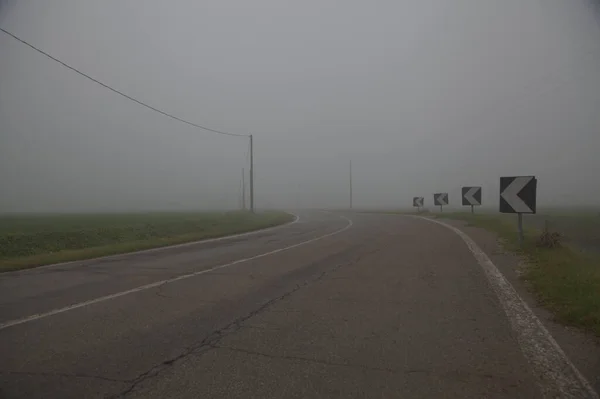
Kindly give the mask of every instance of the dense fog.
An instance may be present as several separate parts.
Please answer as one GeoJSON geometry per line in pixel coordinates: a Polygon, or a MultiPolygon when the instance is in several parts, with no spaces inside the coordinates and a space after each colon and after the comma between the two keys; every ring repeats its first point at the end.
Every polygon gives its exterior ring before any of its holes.
{"type": "MultiPolygon", "coordinates": [[[[410,207],[413,195],[424,196],[430,206],[433,192],[449,191],[451,204],[458,205],[461,185],[482,185],[484,204],[497,205],[499,176],[532,175],[538,176],[538,205],[597,205],[600,197],[600,11],[599,3],[588,0],[495,0],[305,1],[257,0],[253,1],[61,0],[0,0],[0,27],[88,75],[158,109],[188,121],[222,131],[254,135],[256,206],[261,207],[299,208],[312,207],[343,208],[349,205],[349,163],[352,159],[355,207],[410,207]]],[[[242,168],[248,175],[248,138],[221,135],[195,128],[138,105],[85,78],[0,31],[0,211],[87,211],[196,209],[234,209],[240,206],[242,168]]]]}

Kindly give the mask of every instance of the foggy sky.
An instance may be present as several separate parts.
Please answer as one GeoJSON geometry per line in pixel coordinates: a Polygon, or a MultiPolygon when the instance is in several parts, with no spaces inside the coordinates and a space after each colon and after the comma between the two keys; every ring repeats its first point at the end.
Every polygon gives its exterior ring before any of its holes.
{"type": "MultiPolygon", "coordinates": [[[[539,205],[600,204],[600,185],[600,12],[593,0],[482,0],[308,1],[256,0],[252,1],[64,0],[0,0],[0,25],[51,54],[130,95],[187,120],[221,130],[255,135],[256,205],[266,207],[344,207],[348,205],[348,161],[353,161],[355,206],[411,206],[412,196],[424,196],[431,205],[431,193],[449,191],[451,203],[458,204],[461,185],[483,185],[485,204],[497,206],[499,176],[537,175],[539,205]]],[[[247,139],[214,135],[173,121],[118,96],[0,33],[0,211],[37,211],[226,208],[238,207],[242,168],[247,168],[247,139]]]]}

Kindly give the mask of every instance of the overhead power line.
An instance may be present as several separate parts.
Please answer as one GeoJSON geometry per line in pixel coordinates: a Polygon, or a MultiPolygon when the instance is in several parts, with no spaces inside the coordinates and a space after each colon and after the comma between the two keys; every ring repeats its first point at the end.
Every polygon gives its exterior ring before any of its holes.
{"type": "Polygon", "coordinates": [[[8,31],[0,27],[0,31],[10,36],[14,39],[49,58],[82,76],[100,85],[125,98],[151,110],[178,121],[197,128],[214,133],[224,135],[242,137],[249,137],[249,135],[232,133],[213,129],[185,120],[147,104],[112,87],[100,81],[70,65],[31,44],[8,31]]]}

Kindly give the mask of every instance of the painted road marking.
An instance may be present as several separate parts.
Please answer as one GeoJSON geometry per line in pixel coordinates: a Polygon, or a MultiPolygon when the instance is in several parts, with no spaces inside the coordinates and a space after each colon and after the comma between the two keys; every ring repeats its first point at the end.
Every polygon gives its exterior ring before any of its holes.
{"type": "Polygon", "coordinates": [[[483,269],[488,280],[500,301],[513,329],[517,334],[518,341],[522,351],[530,364],[540,384],[543,396],[549,398],[578,398],[599,399],[598,394],[567,356],[559,345],[527,304],[519,295],[511,284],[488,257],[467,234],[455,227],[437,220],[416,216],[411,216],[444,226],[460,236],[483,269]]]}
{"type": "Polygon", "coordinates": [[[147,253],[157,252],[170,249],[181,248],[189,246],[206,244],[216,242],[254,235],[260,233],[268,232],[295,224],[304,222],[299,222],[300,220],[299,216],[289,212],[285,212],[295,217],[293,221],[279,225],[237,234],[201,240],[154,248],[99,257],[87,259],[64,262],[41,266],[20,270],[2,273],[3,277],[8,275],[15,274],[34,273],[37,271],[49,268],[66,266],[81,263],[81,264],[95,261],[111,259],[147,253]]]}
{"type": "Polygon", "coordinates": [[[36,314],[22,318],[0,323],[0,330],[41,319],[91,305],[107,301],[138,292],[150,289],[175,282],[208,273],[235,265],[265,257],[317,241],[329,237],[336,235],[350,229],[353,225],[353,221],[343,216],[339,216],[349,222],[346,226],[333,232],[305,241],[292,245],[247,258],[240,259],[229,263],[216,266],[211,268],[148,284],[128,290],[79,303],[42,313],[36,314]]]}

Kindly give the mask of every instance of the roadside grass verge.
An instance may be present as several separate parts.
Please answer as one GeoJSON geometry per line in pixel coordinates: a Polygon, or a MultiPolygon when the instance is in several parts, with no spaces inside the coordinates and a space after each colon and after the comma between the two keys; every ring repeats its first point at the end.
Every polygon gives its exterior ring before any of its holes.
{"type": "Polygon", "coordinates": [[[480,227],[498,234],[507,249],[524,257],[526,264],[522,275],[541,305],[553,312],[558,322],[585,329],[600,337],[600,256],[594,253],[584,252],[565,244],[558,248],[547,248],[538,246],[537,241],[541,232],[533,228],[527,229],[527,222],[525,218],[525,241],[521,247],[518,242],[516,215],[492,214],[449,213],[430,215],[438,218],[462,220],[473,226],[480,227]]]}
{"type": "Polygon", "coordinates": [[[266,212],[254,214],[247,212],[196,213],[180,212],[162,213],[92,214],[4,215],[0,216],[0,272],[27,268],[55,263],[87,259],[219,237],[275,226],[294,220],[292,215],[282,212],[266,212]]]}

